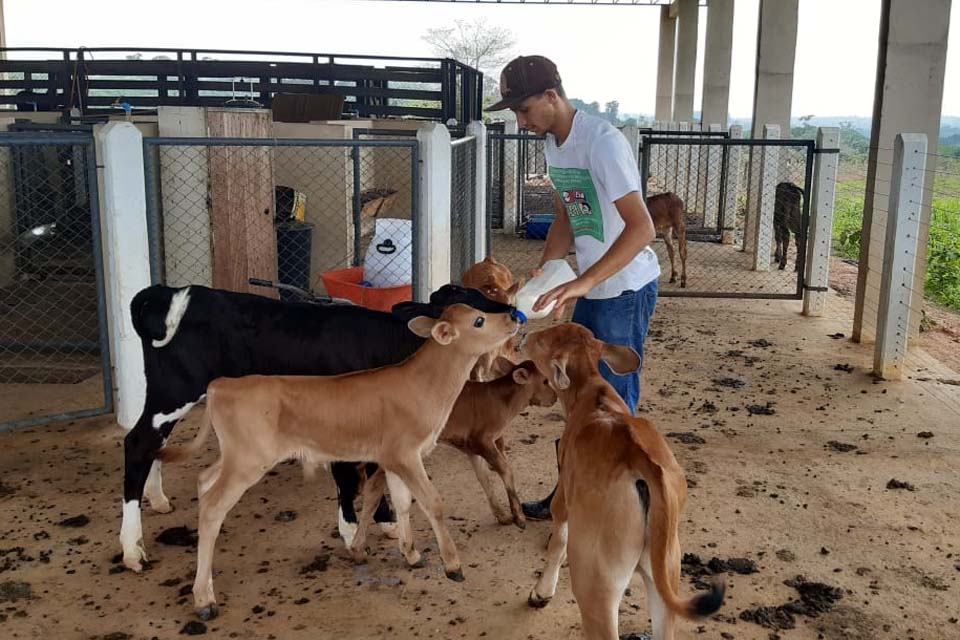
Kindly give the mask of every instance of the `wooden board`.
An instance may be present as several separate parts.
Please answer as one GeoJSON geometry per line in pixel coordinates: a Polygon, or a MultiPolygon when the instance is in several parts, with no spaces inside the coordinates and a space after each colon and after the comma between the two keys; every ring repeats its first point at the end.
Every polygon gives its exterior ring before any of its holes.
{"type": "MultiPolygon", "coordinates": [[[[277,277],[277,249],[274,222],[275,210],[272,150],[266,147],[209,147],[210,200],[214,287],[277,297],[277,292],[248,284],[248,278],[253,277],[276,281],[277,277]]],[[[272,136],[272,121],[270,111],[259,109],[207,109],[208,133],[210,137],[268,138],[272,136]]]]}

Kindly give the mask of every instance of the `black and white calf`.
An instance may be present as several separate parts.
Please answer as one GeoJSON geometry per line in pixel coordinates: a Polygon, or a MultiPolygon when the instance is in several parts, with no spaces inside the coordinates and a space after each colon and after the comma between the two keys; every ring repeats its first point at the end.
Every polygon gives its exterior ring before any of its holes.
{"type": "MultiPolygon", "coordinates": [[[[145,495],[154,511],[169,512],[172,508],[162,489],[160,463],[155,457],[178,421],[205,395],[207,386],[215,378],[251,375],[334,375],[398,363],[413,354],[423,341],[407,329],[407,320],[417,315],[439,316],[443,308],[454,303],[468,304],[483,311],[504,313],[513,307],[486,299],[479,291],[447,284],[431,295],[430,304],[402,303],[391,314],[355,306],[281,302],[259,296],[193,286],[179,289],[156,285],[138,292],[131,304],[132,322],[142,342],[146,381],[145,409],[125,440],[125,462],[123,519],[120,536],[125,566],[139,572],[146,557],[143,545],[139,505],[145,495]]],[[[355,462],[334,464],[340,507],[340,531],[349,548],[357,521],[353,506],[359,478],[355,462]]],[[[376,513],[377,522],[393,522],[394,516],[384,501],[376,513]]]]}

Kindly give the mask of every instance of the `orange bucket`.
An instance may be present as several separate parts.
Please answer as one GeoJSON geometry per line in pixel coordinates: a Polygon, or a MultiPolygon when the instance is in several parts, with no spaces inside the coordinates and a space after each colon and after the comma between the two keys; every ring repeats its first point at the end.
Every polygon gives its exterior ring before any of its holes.
{"type": "Polygon", "coordinates": [[[381,288],[364,286],[360,284],[364,279],[364,267],[352,267],[345,269],[324,272],[320,274],[324,286],[329,296],[348,299],[357,304],[371,309],[389,312],[395,304],[412,300],[412,285],[405,285],[381,288]]]}

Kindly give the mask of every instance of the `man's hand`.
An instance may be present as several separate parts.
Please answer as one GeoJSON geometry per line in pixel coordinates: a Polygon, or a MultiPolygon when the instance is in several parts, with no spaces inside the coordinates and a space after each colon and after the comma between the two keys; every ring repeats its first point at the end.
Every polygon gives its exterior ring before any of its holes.
{"type": "Polygon", "coordinates": [[[565,306],[568,301],[575,300],[584,296],[593,288],[594,284],[586,278],[581,277],[558,286],[540,296],[533,307],[533,311],[539,311],[548,306],[551,302],[556,301],[556,306],[553,313],[554,319],[560,321],[562,318],[565,306]]]}

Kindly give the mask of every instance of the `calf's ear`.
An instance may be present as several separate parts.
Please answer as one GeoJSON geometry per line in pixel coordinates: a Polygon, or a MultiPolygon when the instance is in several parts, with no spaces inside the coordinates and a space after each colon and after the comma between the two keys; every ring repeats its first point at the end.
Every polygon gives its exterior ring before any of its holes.
{"type": "Polygon", "coordinates": [[[641,369],[642,361],[638,353],[632,348],[628,346],[615,345],[603,343],[601,354],[601,358],[611,369],[616,375],[625,375],[641,369]]]}
{"type": "Polygon", "coordinates": [[[457,328],[449,322],[441,320],[436,322],[431,329],[430,334],[440,345],[446,346],[456,340],[459,335],[457,328]]]}
{"type": "Polygon", "coordinates": [[[416,335],[423,338],[427,338],[431,337],[431,333],[435,325],[438,321],[432,318],[425,316],[417,316],[408,321],[407,325],[409,330],[416,335]]]}

